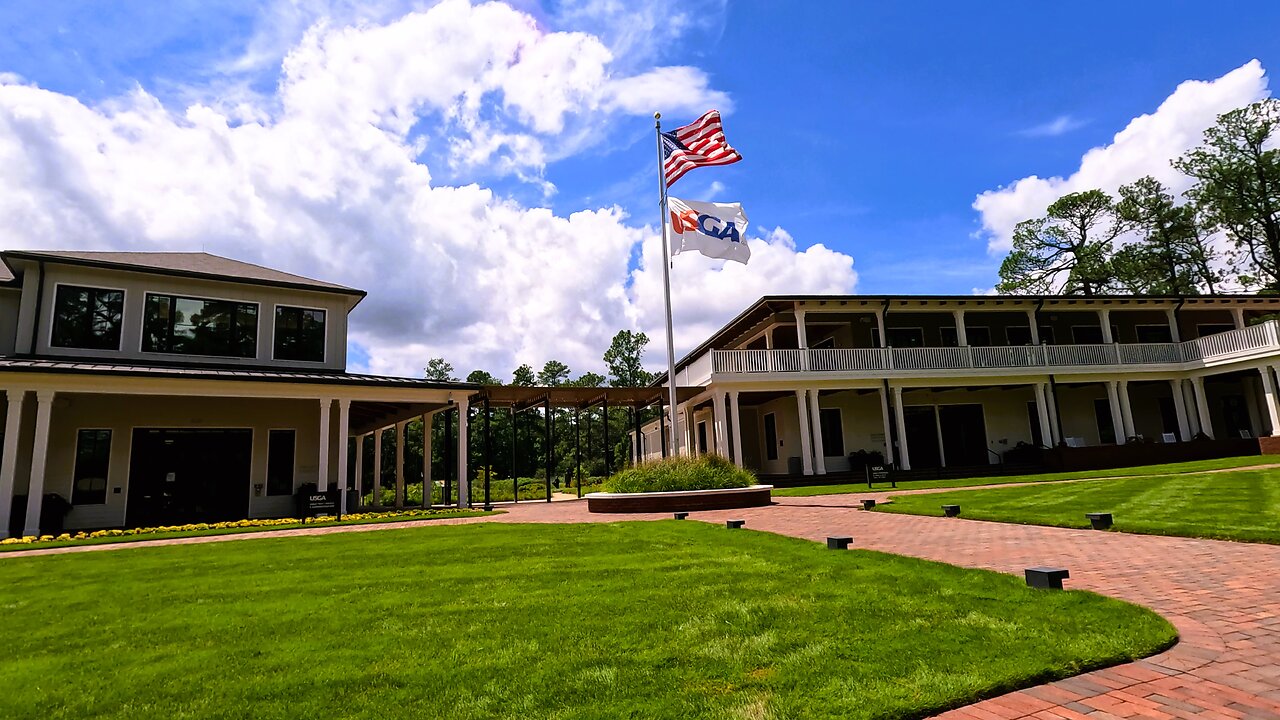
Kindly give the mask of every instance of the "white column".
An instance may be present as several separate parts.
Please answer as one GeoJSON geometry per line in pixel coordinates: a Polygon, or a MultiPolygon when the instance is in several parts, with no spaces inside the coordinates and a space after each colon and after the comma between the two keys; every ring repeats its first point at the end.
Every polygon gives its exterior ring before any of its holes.
{"type": "Polygon", "coordinates": [[[1178,429],[1178,436],[1180,441],[1184,442],[1189,440],[1192,434],[1190,428],[1182,383],[1181,379],[1171,379],[1170,383],[1177,421],[1178,429]]]}
{"type": "Polygon", "coordinates": [[[3,454],[0,460],[0,521],[0,539],[8,537],[9,519],[11,515],[13,501],[22,413],[26,391],[10,389],[6,391],[7,409],[4,429],[3,454]]]}
{"type": "Polygon", "coordinates": [[[807,332],[805,322],[805,311],[797,308],[795,312],[797,340],[799,349],[808,349],[807,332]]]}
{"type": "Polygon", "coordinates": [[[1204,378],[1200,377],[1192,377],[1191,382],[1197,408],[1197,414],[1200,427],[1200,431],[1211,439],[1214,437],[1212,422],[1204,386],[1204,378]]]}
{"type": "Polygon", "coordinates": [[[1098,312],[1103,343],[1110,344],[1114,342],[1111,330],[1110,317],[1110,309],[1100,309],[1098,312]]]}
{"type": "Polygon", "coordinates": [[[372,494],[373,506],[379,510],[382,506],[382,439],[385,428],[379,428],[374,434],[374,450],[372,483],[373,487],[372,494]]]}
{"type": "Polygon", "coordinates": [[[1262,380],[1264,402],[1269,423],[1269,435],[1274,437],[1280,434],[1280,411],[1277,406],[1277,395],[1275,379],[1272,366],[1264,366],[1259,369],[1262,380]]]}
{"type": "Polygon", "coordinates": [[[698,451],[696,440],[692,407],[687,403],[682,413],[684,420],[684,433],[686,441],[685,444],[686,455],[690,457],[695,457],[698,451]]]}
{"type": "Polygon", "coordinates": [[[328,490],[329,478],[329,472],[331,423],[330,418],[332,399],[328,398],[319,399],[320,405],[319,424],[318,463],[317,490],[323,492],[328,490]]]}
{"type": "Polygon", "coordinates": [[[729,393],[730,409],[729,413],[732,426],[732,437],[733,459],[735,463],[738,467],[744,467],[744,456],[742,444],[741,421],[741,416],[739,400],[739,391],[736,390],[729,393]]]}
{"type": "Polygon", "coordinates": [[[404,448],[407,435],[407,420],[395,424],[396,442],[396,473],[395,508],[403,508],[405,503],[405,473],[404,448]]]}
{"type": "Polygon", "coordinates": [[[809,407],[811,419],[812,443],[814,455],[814,464],[816,475],[826,475],[825,456],[821,429],[819,391],[813,388],[809,393],[809,407]]]}
{"type": "Polygon", "coordinates": [[[348,448],[350,440],[349,435],[349,412],[351,401],[347,399],[339,399],[338,404],[339,411],[338,420],[338,446],[337,469],[337,484],[340,492],[339,509],[341,514],[347,513],[348,479],[348,448]]]}
{"type": "Polygon", "coordinates": [[[1189,379],[1180,381],[1182,388],[1184,403],[1187,408],[1190,428],[1190,435],[1188,439],[1192,438],[1201,432],[1198,414],[1191,412],[1197,407],[1192,385],[1189,379]]]}
{"type": "Polygon", "coordinates": [[[354,481],[357,498],[357,509],[363,502],[363,449],[366,435],[360,435],[356,437],[355,452],[355,472],[354,481]]]}
{"type": "Polygon", "coordinates": [[[1036,313],[1036,310],[1026,310],[1029,326],[1031,342],[1034,345],[1040,345],[1040,339],[1036,313]]]}
{"type": "Polygon", "coordinates": [[[433,414],[424,414],[422,418],[423,428],[423,456],[424,460],[423,473],[423,485],[424,501],[428,506],[433,504],[432,497],[434,486],[432,475],[433,433],[432,432],[433,414]]]}
{"type": "Polygon", "coordinates": [[[1054,442],[1044,384],[1036,382],[1033,386],[1037,413],[1040,429],[1041,440],[1042,444],[1053,448],[1054,442]]]}
{"type": "Polygon", "coordinates": [[[893,463],[892,433],[893,435],[889,410],[889,398],[887,390],[883,386],[877,391],[881,401],[883,436],[884,434],[884,461],[887,466],[893,463]]]}
{"type": "Polygon", "coordinates": [[[1165,311],[1170,332],[1171,342],[1181,342],[1179,329],[1178,327],[1176,313],[1174,308],[1167,308],[1165,311]]]}
{"type": "Polygon", "coordinates": [[[888,347],[884,312],[876,312],[876,319],[880,342],[879,346],[882,348],[888,347]]]}
{"type": "Polygon", "coordinates": [[[726,392],[720,391],[713,394],[714,402],[714,408],[712,418],[715,437],[715,445],[714,452],[726,458],[730,458],[728,446],[728,433],[726,411],[726,392]]]}
{"type": "Polygon", "coordinates": [[[1242,307],[1234,307],[1230,309],[1235,329],[1241,329],[1245,327],[1244,310],[1242,307]]]}
{"type": "Polygon", "coordinates": [[[459,410],[457,448],[457,470],[458,482],[457,486],[458,492],[458,507],[470,507],[470,501],[468,466],[468,401],[465,397],[457,402],[459,410]]]}
{"type": "Polygon", "coordinates": [[[1123,445],[1125,441],[1125,428],[1122,413],[1120,406],[1117,381],[1108,381],[1106,385],[1113,427],[1113,431],[1115,435],[1115,445],[1123,445]]]}
{"type": "Polygon", "coordinates": [[[953,316],[957,339],[957,344],[962,347],[968,345],[967,334],[965,323],[965,311],[962,309],[953,310],[953,316]]]}
{"type": "Polygon", "coordinates": [[[1134,422],[1131,404],[1131,399],[1128,388],[1128,380],[1123,380],[1118,382],[1118,393],[1125,436],[1127,442],[1128,438],[1136,436],[1136,430],[1134,422]]]}
{"type": "Polygon", "coordinates": [[[906,436],[905,415],[903,401],[903,389],[899,387],[893,387],[895,413],[898,443],[899,464],[901,470],[910,470],[909,450],[906,436]]]}
{"type": "Polygon", "coordinates": [[[805,390],[795,390],[796,395],[801,451],[803,475],[812,475],[814,471],[812,463],[812,451],[810,440],[809,415],[806,402],[807,394],[805,390]]]}
{"type": "Polygon", "coordinates": [[[1062,441],[1062,433],[1060,425],[1053,386],[1047,382],[1045,385],[1045,394],[1051,432],[1050,437],[1055,448],[1062,441]]]}
{"type": "Polygon", "coordinates": [[[24,535],[31,536],[40,534],[39,524],[42,507],[42,499],[46,470],[52,404],[55,396],[53,391],[41,390],[36,393],[37,401],[37,411],[32,458],[31,462],[24,535]]]}

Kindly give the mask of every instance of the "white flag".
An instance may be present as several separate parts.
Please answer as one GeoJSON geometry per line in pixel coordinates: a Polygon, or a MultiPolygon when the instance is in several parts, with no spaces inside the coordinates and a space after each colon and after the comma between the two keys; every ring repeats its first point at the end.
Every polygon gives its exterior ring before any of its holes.
{"type": "Polygon", "coordinates": [[[746,264],[750,257],[750,250],[744,238],[748,220],[740,204],[689,201],[668,196],[669,217],[672,236],[671,255],[689,251],[697,251],[708,257],[732,260],[746,264]]]}

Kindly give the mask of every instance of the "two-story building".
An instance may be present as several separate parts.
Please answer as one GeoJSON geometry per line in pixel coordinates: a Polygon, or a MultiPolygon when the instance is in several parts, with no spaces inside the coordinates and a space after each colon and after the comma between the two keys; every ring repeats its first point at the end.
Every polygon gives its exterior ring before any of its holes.
{"type": "MultiPolygon", "coordinates": [[[[365,292],[204,253],[56,252],[13,251],[0,253],[0,387],[5,409],[0,463],[0,532],[38,534],[48,498],[71,503],[63,525],[69,529],[186,523],[292,515],[295,491],[305,485],[350,488],[349,442],[391,425],[401,429],[410,418],[456,412],[458,446],[466,447],[467,401],[475,386],[346,373],[347,317],[365,292]]],[[[460,486],[466,484],[465,453],[456,453],[460,486]]]]}
{"type": "MultiPolygon", "coordinates": [[[[763,474],[817,475],[848,470],[879,458],[902,469],[974,467],[1038,461],[1048,453],[1069,466],[1090,467],[1260,450],[1256,439],[1279,434],[1275,366],[1280,363],[1280,339],[1274,314],[1280,311],[1280,297],[1235,295],[1194,297],[970,296],[778,296],[761,299],[682,359],[675,368],[679,385],[702,387],[702,392],[677,409],[681,453],[717,452],[763,474]]],[[[660,454],[659,427],[653,422],[644,428],[644,456],[660,454]]]]}

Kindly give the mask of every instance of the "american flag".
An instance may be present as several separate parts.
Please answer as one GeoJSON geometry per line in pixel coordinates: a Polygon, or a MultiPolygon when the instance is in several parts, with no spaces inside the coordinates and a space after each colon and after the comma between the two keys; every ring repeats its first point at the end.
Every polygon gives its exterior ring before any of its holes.
{"type": "Polygon", "coordinates": [[[693,123],[661,134],[664,162],[664,170],[667,187],[671,186],[685,174],[696,167],[726,165],[740,161],[742,157],[736,150],[727,144],[722,127],[720,113],[716,110],[710,110],[693,123]]]}

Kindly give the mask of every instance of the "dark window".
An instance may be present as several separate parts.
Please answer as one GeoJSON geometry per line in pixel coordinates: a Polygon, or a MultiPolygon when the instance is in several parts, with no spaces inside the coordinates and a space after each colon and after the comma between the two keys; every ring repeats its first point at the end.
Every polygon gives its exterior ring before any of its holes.
{"type": "Polygon", "coordinates": [[[708,448],[707,427],[705,422],[699,422],[697,425],[697,434],[698,450],[699,454],[707,454],[708,448]]]}
{"type": "Polygon", "coordinates": [[[221,300],[208,300],[175,296],[147,294],[146,301],[142,350],[149,352],[252,358],[256,356],[257,340],[257,304],[221,300]]]}
{"type": "Polygon", "coordinates": [[[111,430],[103,429],[82,429],[78,431],[72,494],[72,505],[90,505],[106,503],[108,470],[110,454],[111,430]]]}
{"type": "Polygon", "coordinates": [[[921,328],[886,328],[886,334],[889,345],[893,347],[920,347],[924,345],[923,332],[921,328]]]}
{"type": "Polygon", "coordinates": [[[1039,326],[1039,337],[1042,344],[1055,344],[1055,336],[1053,326],[1039,326]]]}
{"type": "Polygon", "coordinates": [[[778,445],[777,438],[776,417],[774,413],[769,413],[764,416],[764,432],[766,455],[766,460],[778,460],[778,445]]]}
{"type": "Polygon", "coordinates": [[[1072,338],[1074,344],[1103,344],[1102,328],[1098,326],[1072,326],[1072,338]]]}
{"type": "Polygon", "coordinates": [[[835,348],[835,337],[828,337],[810,345],[811,349],[830,349],[835,348]]]}
{"type": "Polygon", "coordinates": [[[1110,404],[1108,399],[1095,399],[1094,403],[1096,420],[1099,432],[1100,444],[1116,444],[1117,440],[1116,430],[1111,412],[1110,404]]]}
{"type": "Polygon", "coordinates": [[[950,326],[939,326],[940,347],[954,347],[958,346],[958,337],[956,329],[950,326]]]}
{"type": "Polygon", "coordinates": [[[1009,346],[1020,346],[1032,344],[1032,340],[1029,326],[1010,326],[1005,329],[1006,338],[1009,346]]]}
{"type": "Polygon", "coordinates": [[[988,347],[992,345],[990,328],[985,326],[966,326],[966,338],[970,346],[979,347],[988,347]]]}
{"type": "Polygon", "coordinates": [[[289,495],[293,493],[296,434],[295,430],[270,430],[269,435],[268,450],[267,495],[289,495]]]}
{"type": "Polygon", "coordinates": [[[325,318],[326,314],[324,310],[280,306],[276,308],[274,340],[274,358],[280,360],[290,360],[323,362],[325,351],[325,318]]]}
{"type": "Polygon", "coordinates": [[[1228,324],[1197,324],[1198,337],[1203,337],[1233,330],[1235,329],[1234,325],[1228,324]]]}
{"type": "Polygon", "coordinates": [[[1135,327],[1136,338],[1139,343],[1167,343],[1172,341],[1170,329],[1168,325],[1139,325],[1135,327]]]}
{"type": "Polygon", "coordinates": [[[51,345],[55,347],[118,350],[120,344],[124,291],[61,285],[56,290],[51,345]]]}
{"type": "Polygon", "coordinates": [[[844,455],[844,448],[842,422],[840,410],[835,408],[822,408],[819,412],[819,417],[824,457],[839,457],[844,455]]]}

